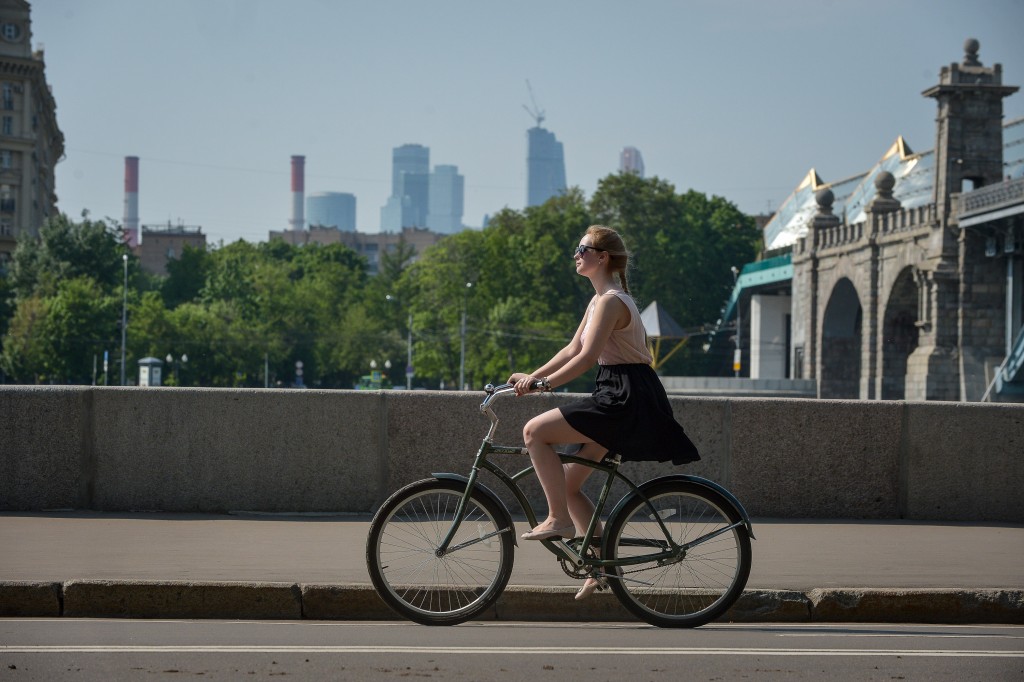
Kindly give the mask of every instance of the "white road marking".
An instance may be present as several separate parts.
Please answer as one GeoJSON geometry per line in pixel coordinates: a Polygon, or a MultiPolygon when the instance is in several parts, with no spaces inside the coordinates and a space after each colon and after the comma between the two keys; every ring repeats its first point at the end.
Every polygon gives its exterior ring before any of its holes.
{"type": "Polygon", "coordinates": [[[929,633],[900,633],[894,632],[890,633],[878,632],[837,632],[831,633],[823,632],[821,633],[779,633],[774,636],[778,637],[797,638],[801,637],[808,638],[838,637],[845,638],[857,637],[866,638],[870,637],[881,638],[895,637],[933,639],[1009,639],[1013,640],[1024,639],[1024,635],[1008,635],[975,633],[953,634],[929,633]]]}
{"type": "Polygon", "coordinates": [[[560,655],[593,656],[602,655],[741,656],[914,657],[970,657],[993,658],[1024,658],[1024,651],[990,650],[864,649],[813,649],[719,648],[625,648],[617,647],[574,648],[552,647],[487,647],[369,646],[179,645],[163,645],[157,646],[135,645],[0,645],[0,653],[237,653],[313,654],[318,653],[353,654],[394,654],[469,655],[473,654],[560,655]]]}

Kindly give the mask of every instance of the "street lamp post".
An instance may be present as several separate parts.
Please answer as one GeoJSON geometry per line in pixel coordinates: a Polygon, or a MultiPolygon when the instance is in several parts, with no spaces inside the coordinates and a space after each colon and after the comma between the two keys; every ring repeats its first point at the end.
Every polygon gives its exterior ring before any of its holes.
{"type": "MultiPolygon", "coordinates": [[[[411,391],[411,382],[414,376],[414,372],[412,362],[412,330],[413,316],[411,311],[408,312],[407,333],[407,351],[406,380],[406,389],[411,391]]],[[[398,303],[400,300],[390,294],[385,295],[386,301],[398,303]]]]}
{"type": "Polygon", "coordinates": [[[168,353],[165,358],[168,368],[173,371],[174,385],[181,386],[179,369],[188,362],[188,358],[187,354],[182,354],[178,360],[174,358],[173,354],[168,353]]]}
{"type": "Polygon", "coordinates": [[[414,375],[414,371],[412,361],[412,327],[413,317],[411,312],[409,312],[407,329],[408,333],[407,348],[406,382],[406,389],[411,391],[411,383],[414,375]]]}
{"type": "Polygon", "coordinates": [[[126,317],[127,295],[128,256],[129,255],[123,253],[124,274],[123,299],[121,325],[121,360],[120,385],[124,386],[126,382],[126,317]]]}
{"type": "Polygon", "coordinates": [[[470,282],[465,283],[466,289],[464,293],[464,302],[461,319],[461,335],[460,367],[459,390],[465,390],[465,354],[466,332],[466,322],[468,297],[469,289],[474,285],[470,282]]]}
{"type": "MultiPolygon", "coordinates": [[[[733,365],[735,377],[739,379],[742,362],[742,346],[741,342],[742,324],[742,315],[741,294],[737,294],[736,308],[737,314],[736,332],[734,336],[735,344],[734,358],[733,365]]],[[[734,279],[734,290],[738,282],[739,269],[732,265],[731,269],[734,279]]]]}

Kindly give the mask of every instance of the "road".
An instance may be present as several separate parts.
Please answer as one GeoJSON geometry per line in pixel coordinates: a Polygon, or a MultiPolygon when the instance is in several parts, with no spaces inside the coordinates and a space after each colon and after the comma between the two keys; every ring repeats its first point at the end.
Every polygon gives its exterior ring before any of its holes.
{"type": "Polygon", "coordinates": [[[445,629],[402,623],[356,622],[179,621],[66,619],[0,619],[0,680],[231,680],[235,679],[368,680],[424,679],[566,681],[573,680],[821,680],[1024,680],[1024,626],[824,625],[712,625],[693,630],[660,630],[643,624],[473,623],[445,629]]]}

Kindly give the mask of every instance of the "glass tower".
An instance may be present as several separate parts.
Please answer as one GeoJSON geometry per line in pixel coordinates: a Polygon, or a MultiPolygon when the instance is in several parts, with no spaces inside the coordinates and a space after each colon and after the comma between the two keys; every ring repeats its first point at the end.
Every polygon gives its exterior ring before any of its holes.
{"type": "Polygon", "coordinates": [[[427,218],[427,227],[435,232],[450,234],[462,230],[462,219],[464,204],[464,177],[458,173],[457,165],[437,165],[430,176],[429,185],[429,212],[427,218]]]}
{"type": "Polygon", "coordinates": [[[429,148],[416,144],[406,144],[393,149],[392,192],[387,204],[381,210],[381,229],[387,231],[399,231],[404,227],[422,227],[426,225],[429,203],[429,148]]]}
{"type": "Polygon", "coordinates": [[[634,147],[625,147],[620,155],[620,160],[619,171],[622,173],[633,173],[642,178],[644,177],[644,164],[640,151],[634,147]]]}
{"type": "Polygon", "coordinates": [[[540,205],[550,198],[564,192],[566,188],[566,182],[563,146],[551,132],[536,125],[527,131],[528,148],[527,167],[527,206],[540,205]]]}

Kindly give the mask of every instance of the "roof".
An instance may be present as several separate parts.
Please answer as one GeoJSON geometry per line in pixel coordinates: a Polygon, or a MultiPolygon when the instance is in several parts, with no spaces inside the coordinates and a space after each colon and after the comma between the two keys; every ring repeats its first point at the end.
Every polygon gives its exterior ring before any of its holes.
{"type": "MultiPolygon", "coordinates": [[[[918,153],[914,153],[901,135],[889,147],[874,166],[866,172],[832,183],[824,182],[813,167],[782,204],[764,228],[763,234],[766,251],[787,247],[806,235],[809,223],[817,209],[815,194],[819,189],[829,188],[834,194],[833,212],[848,224],[865,221],[865,209],[876,196],[875,177],[882,171],[889,171],[897,179],[892,196],[900,201],[903,208],[914,208],[926,205],[932,201],[934,184],[934,150],[918,153]]],[[[1004,162],[1007,178],[1024,177],[1024,117],[1005,123],[1003,130],[1004,162]]]]}
{"type": "Polygon", "coordinates": [[[641,321],[649,338],[683,338],[688,335],[673,318],[654,300],[641,314],[641,321]]]}

